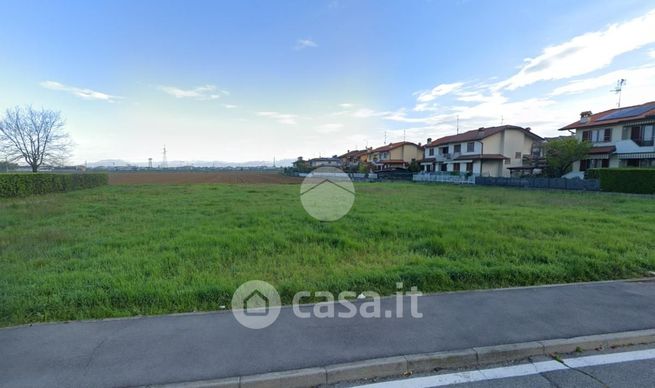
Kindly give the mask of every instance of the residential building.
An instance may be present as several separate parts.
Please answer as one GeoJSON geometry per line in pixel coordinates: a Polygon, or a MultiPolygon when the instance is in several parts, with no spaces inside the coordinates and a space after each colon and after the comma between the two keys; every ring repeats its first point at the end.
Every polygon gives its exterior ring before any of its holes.
{"type": "Polygon", "coordinates": [[[341,159],[335,155],[332,157],[325,157],[313,158],[308,160],[309,167],[313,168],[324,167],[332,167],[341,168],[341,159]]]}
{"type": "Polygon", "coordinates": [[[560,129],[573,132],[578,140],[592,142],[592,147],[586,159],[573,163],[573,172],[582,172],[590,168],[643,167],[655,167],[655,148],[654,144],[655,126],[655,101],[637,105],[612,109],[594,114],[590,111],[581,112],[579,120],[560,129]]]}
{"type": "Polygon", "coordinates": [[[524,167],[524,156],[531,155],[539,149],[543,139],[526,128],[509,125],[494,127],[484,127],[459,134],[444,137],[431,141],[426,145],[423,157],[421,161],[422,171],[427,172],[439,171],[444,172],[467,172],[477,175],[499,177],[509,177],[513,168],[524,167]]]}
{"type": "Polygon", "coordinates": [[[368,162],[373,164],[376,170],[380,170],[400,168],[408,168],[412,161],[416,161],[422,157],[423,153],[423,147],[419,144],[404,141],[402,142],[390,143],[387,145],[376,148],[368,151],[368,162]]]}
{"type": "Polygon", "coordinates": [[[345,170],[357,169],[361,163],[367,163],[367,156],[370,149],[365,149],[363,150],[352,150],[354,151],[349,150],[344,154],[338,157],[340,158],[342,168],[347,169],[345,170]]]}

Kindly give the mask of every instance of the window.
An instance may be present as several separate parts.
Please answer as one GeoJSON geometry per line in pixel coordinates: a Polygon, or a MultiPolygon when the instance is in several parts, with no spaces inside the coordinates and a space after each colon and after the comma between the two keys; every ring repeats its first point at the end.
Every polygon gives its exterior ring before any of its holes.
{"type": "Polygon", "coordinates": [[[586,171],[588,168],[589,160],[581,160],[580,163],[579,170],[582,171],[586,171]]]}
{"type": "Polygon", "coordinates": [[[447,164],[443,163],[440,166],[440,171],[445,172],[447,171],[447,164]]]}
{"type": "Polygon", "coordinates": [[[473,164],[472,162],[468,162],[467,164],[466,162],[466,171],[469,172],[473,172],[473,164]]]}
{"type": "Polygon", "coordinates": [[[522,152],[516,152],[515,155],[515,159],[521,159],[522,154],[520,153],[522,152]]]}
{"type": "Polygon", "coordinates": [[[474,152],[475,144],[474,142],[468,142],[467,145],[467,152],[474,152]]]}
{"type": "Polygon", "coordinates": [[[606,128],[604,131],[603,141],[606,142],[611,142],[612,138],[612,129],[610,128],[606,128]]]}
{"type": "Polygon", "coordinates": [[[626,166],[629,167],[639,167],[639,159],[628,159],[626,162],[626,166]]]}
{"type": "Polygon", "coordinates": [[[653,125],[646,125],[644,126],[638,126],[624,127],[622,133],[622,140],[630,140],[634,141],[637,145],[642,146],[651,146],[654,144],[653,139],[653,125]]]}
{"type": "Polygon", "coordinates": [[[428,150],[429,156],[434,156],[434,148],[429,148],[428,150]]]}
{"type": "Polygon", "coordinates": [[[591,131],[587,130],[582,132],[582,140],[585,141],[591,141],[591,131]]]}
{"type": "Polygon", "coordinates": [[[458,172],[460,171],[460,163],[454,163],[453,166],[453,171],[458,172]]]}
{"type": "Polygon", "coordinates": [[[461,151],[461,144],[456,144],[458,145],[454,145],[454,153],[460,153],[461,151]]]}
{"type": "Polygon", "coordinates": [[[511,164],[511,160],[510,158],[506,158],[505,160],[504,158],[504,163],[507,164],[511,164]]]}
{"type": "Polygon", "coordinates": [[[580,171],[586,171],[587,169],[598,168],[609,168],[609,159],[588,159],[586,160],[581,160],[580,163],[580,171]]]}
{"type": "Polygon", "coordinates": [[[447,146],[445,147],[441,147],[441,154],[448,154],[448,148],[447,146]]]}
{"type": "Polygon", "coordinates": [[[591,142],[595,143],[602,142],[611,142],[612,136],[612,128],[607,128],[605,129],[587,130],[582,133],[582,140],[591,142]]]}

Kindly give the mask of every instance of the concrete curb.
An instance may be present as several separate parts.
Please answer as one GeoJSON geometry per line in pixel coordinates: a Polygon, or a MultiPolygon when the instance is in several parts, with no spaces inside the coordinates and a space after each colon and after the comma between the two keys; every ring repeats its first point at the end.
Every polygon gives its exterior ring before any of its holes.
{"type": "Polygon", "coordinates": [[[459,350],[381,358],[327,366],[213,380],[159,385],[153,385],[149,387],[170,388],[281,388],[292,387],[299,388],[320,386],[358,380],[408,375],[415,373],[422,373],[445,369],[482,366],[486,364],[521,360],[534,356],[547,356],[589,350],[597,350],[624,346],[655,343],[655,329],[642,330],[567,338],[480,347],[459,350]]]}

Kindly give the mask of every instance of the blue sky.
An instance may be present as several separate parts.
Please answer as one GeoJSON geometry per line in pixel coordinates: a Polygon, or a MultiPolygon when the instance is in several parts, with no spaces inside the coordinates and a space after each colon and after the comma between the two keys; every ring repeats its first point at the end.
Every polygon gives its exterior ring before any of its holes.
{"type": "Polygon", "coordinates": [[[541,135],[555,135],[556,129],[575,120],[580,111],[611,109],[617,98],[609,91],[620,77],[629,80],[623,94],[623,105],[655,100],[655,4],[648,1],[358,1],[220,1],[4,2],[0,30],[0,109],[26,103],[62,111],[76,145],[72,163],[114,158],[137,162],[161,158],[161,147],[167,145],[170,160],[208,160],[241,161],[323,156],[369,146],[402,139],[418,142],[454,133],[458,118],[462,130],[505,123],[531,127],[541,135]]]}

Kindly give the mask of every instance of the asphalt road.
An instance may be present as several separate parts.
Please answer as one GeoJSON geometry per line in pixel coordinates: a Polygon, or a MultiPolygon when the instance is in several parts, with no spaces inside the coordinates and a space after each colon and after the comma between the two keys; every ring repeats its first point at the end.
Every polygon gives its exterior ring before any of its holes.
{"type": "MultiPolygon", "coordinates": [[[[300,319],[294,316],[290,308],[284,308],[276,322],[264,330],[242,328],[229,311],[210,313],[37,325],[0,329],[0,387],[47,387],[128,386],[200,380],[295,369],[382,357],[512,343],[655,328],[655,282],[610,282],[591,284],[438,294],[419,298],[418,309],[424,318],[411,318],[407,302],[403,318],[377,319],[362,318],[300,319]]],[[[382,310],[395,309],[395,299],[383,299],[382,310]]]]}

